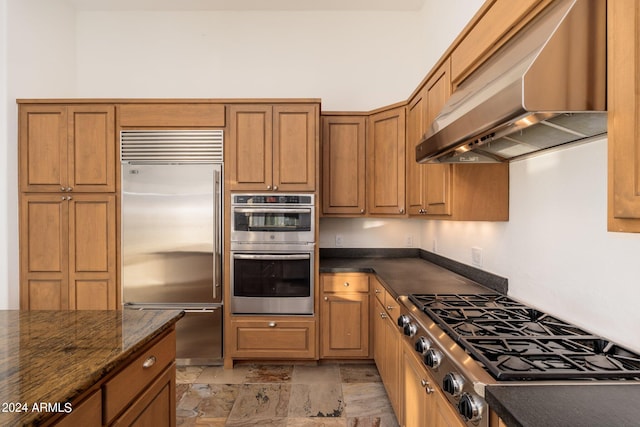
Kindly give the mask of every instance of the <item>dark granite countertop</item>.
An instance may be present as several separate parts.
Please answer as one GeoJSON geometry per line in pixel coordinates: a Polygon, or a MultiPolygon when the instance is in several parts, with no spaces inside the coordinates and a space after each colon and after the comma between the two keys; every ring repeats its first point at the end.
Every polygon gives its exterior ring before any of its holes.
{"type": "Polygon", "coordinates": [[[33,411],[33,404],[47,403],[64,405],[92,387],[99,380],[118,367],[130,356],[174,324],[184,313],[178,310],[146,311],[123,310],[119,311],[0,311],[0,406],[0,426],[38,425],[54,413],[33,411]]]}
{"type": "Polygon", "coordinates": [[[627,427],[640,425],[640,383],[608,384],[598,384],[592,383],[584,385],[545,385],[517,386],[487,386],[486,391],[486,399],[488,404],[509,427],[602,427],[606,426],[627,427]]]}
{"type": "Polygon", "coordinates": [[[394,297],[416,293],[488,293],[496,292],[469,279],[421,258],[416,257],[406,258],[341,258],[320,258],[320,273],[357,272],[374,272],[382,283],[394,297]]]}

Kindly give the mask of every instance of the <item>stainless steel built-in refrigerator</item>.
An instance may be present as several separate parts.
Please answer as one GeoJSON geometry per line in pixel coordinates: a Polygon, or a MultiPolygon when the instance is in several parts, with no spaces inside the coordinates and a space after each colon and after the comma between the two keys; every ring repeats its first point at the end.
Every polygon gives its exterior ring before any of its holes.
{"type": "Polygon", "coordinates": [[[122,193],[122,268],[123,300],[125,309],[182,309],[186,315],[177,324],[177,357],[180,364],[220,364],[222,360],[222,255],[221,246],[223,209],[222,204],[222,131],[145,131],[121,131],[122,193]]]}

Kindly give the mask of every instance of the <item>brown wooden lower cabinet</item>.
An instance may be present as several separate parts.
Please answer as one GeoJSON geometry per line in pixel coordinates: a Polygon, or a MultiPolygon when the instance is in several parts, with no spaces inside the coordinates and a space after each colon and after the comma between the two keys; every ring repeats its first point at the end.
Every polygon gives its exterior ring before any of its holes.
{"type": "Polygon", "coordinates": [[[401,347],[402,363],[402,408],[404,427],[464,427],[465,425],[455,410],[448,402],[433,379],[424,367],[413,348],[404,341],[401,347]]]}
{"type": "Polygon", "coordinates": [[[47,424],[59,427],[94,426],[175,427],[176,423],[176,367],[175,362],[176,352],[175,330],[158,339],[151,346],[136,353],[113,375],[96,384],[88,396],[79,399],[78,404],[74,404],[72,412],[47,424]]]}
{"type": "Polygon", "coordinates": [[[401,401],[402,399],[400,387],[400,359],[399,348],[401,337],[399,330],[395,325],[395,320],[383,306],[380,300],[377,297],[374,302],[373,310],[374,344],[374,359],[379,371],[392,406],[400,423],[402,423],[401,401]]]}
{"type": "Polygon", "coordinates": [[[321,338],[320,342],[321,350],[320,358],[358,358],[365,359],[369,357],[369,321],[370,317],[369,286],[369,274],[361,273],[351,273],[347,274],[321,274],[321,338]]]}

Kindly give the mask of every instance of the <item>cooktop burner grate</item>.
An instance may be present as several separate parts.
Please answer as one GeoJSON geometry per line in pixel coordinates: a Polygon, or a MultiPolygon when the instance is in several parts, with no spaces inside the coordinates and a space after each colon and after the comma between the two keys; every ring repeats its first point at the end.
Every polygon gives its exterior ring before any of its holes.
{"type": "Polygon", "coordinates": [[[640,378],[640,356],[562,320],[531,308],[506,296],[494,294],[436,294],[422,295],[412,294],[408,298],[475,358],[498,380],[577,379],[603,379],[640,378]]]}

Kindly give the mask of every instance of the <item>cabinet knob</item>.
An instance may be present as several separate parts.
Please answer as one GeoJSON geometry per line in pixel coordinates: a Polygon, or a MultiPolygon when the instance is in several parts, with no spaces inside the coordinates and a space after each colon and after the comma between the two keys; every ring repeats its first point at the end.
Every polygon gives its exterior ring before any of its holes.
{"type": "Polygon", "coordinates": [[[143,365],[142,365],[144,369],[147,369],[153,366],[156,362],[156,357],[154,356],[150,356],[144,361],[143,365]]]}
{"type": "Polygon", "coordinates": [[[375,294],[380,294],[381,292],[381,290],[379,289],[375,289],[375,294]]]}
{"type": "Polygon", "coordinates": [[[399,213],[404,214],[404,208],[400,208],[399,211],[399,213]]]}
{"type": "Polygon", "coordinates": [[[66,192],[66,187],[63,186],[59,189],[64,192],[65,190],[66,192]]]}
{"type": "Polygon", "coordinates": [[[72,200],[72,196],[67,196],[67,200],[70,200],[68,201],[72,200]]]}
{"type": "Polygon", "coordinates": [[[365,212],[364,208],[363,210],[362,208],[360,211],[361,214],[364,214],[365,212]]]}
{"type": "Polygon", "coordinates": [[[268,327],[273,328],[277,326],[277,323],[275,322],[269,322],[268,325],[268,327]]]}
{"type": "Polygon", "coordinates": [[[430,384],[427,380],[423,379],[421,381],[421,386],[426,389],[425,390],[427,394],[431,394],[435,391],[434,390],[430,385],[430,384]]]}
{"type": "Polygon", "coordinates": [[[324,301],[328,301],[329,299],[326,295],[324,298],[324,301]]]}
{"type": "Polygon", "coordinates": [[[274,185],[273,188],[274,191],[277,191],[278,190],[278,186],[276,185],[274,185]]]}
{"type": "Polygon", "coordinates": [[[267,185],[267,190],[271,190],[271,185],[267,185]]]}
{"type": "Polygon", "coordinates": [[[386,308],[388,312],[389,311],[390,311],[394,309],[396,307],[389,305],[388,304],[386,308]]]}
{"type": "Polygon", "coordinates": [[[349,287],[350,285],[350,283],[348,282],[344,282],[344,287],[349,287]]]}
{"type": "Polygon", "coordinates": [[[72,191],[74,189],[71,187],[67,187],[66,190],[68,192],[72,191]]]}
{"type": "Polygon", "coordinates": [[[388,317],[383,311],[381,314],[380,312],[380,316],[382,319],[386,319],[388,317]]]}

